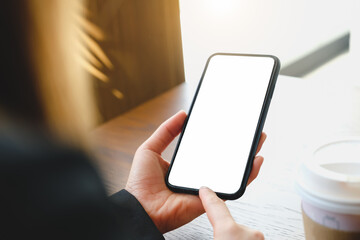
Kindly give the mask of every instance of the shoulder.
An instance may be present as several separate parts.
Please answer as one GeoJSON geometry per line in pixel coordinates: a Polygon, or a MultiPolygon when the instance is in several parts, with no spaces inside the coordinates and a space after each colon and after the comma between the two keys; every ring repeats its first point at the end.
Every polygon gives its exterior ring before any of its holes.
{"type": "Polygon", "coordinates": [[[34,131],[30,129],[9,127],[8,128],[0,127],[0,185],[6,184],[8,190],[16,188],[20,189],[31,190],[34,192],[42,191],[41,196],[45,196],[49,192],[53,192],[54,187],[58,189],[59,194],[66,194],[66,192],[73,190],[77,188],[83,194],[88,190],[96,192],[100,192],[106,194],[96,170],[92,165],[90,159],[85,153],[78,149],[72,148],[58,143],[45,133],[40,131],[34,131]]]}
{"type": "Polygon", "coordinates": [[[108,198],[101,180],[90,160],[83,152],[57,143],[47,136],[41,133],[18,128],[4,129],[0,128],[0,184],[2,203],[0,207],[0,220],[7,223],[3,227],[8,230],[4,234],[16,239],[15,235],[42,236],[37,239],[62,239],[71,237],[78,239],[83,238],[85,233],[88,239],[164,239],[138,201],[130,194],[125,191],[120,192],[111,197],[111,202],[108,198]],[[22,229],[17,231],[11,229],[22,229]],[[54,236],[55,231],[58,235],[54,236]]]}
{"type": "Polygon", "coordinates": [[[1,219],[6,219],[6,227],[10,229],[16,227],[30,235],[43,234],[51,234],[57,231],[60,235],[70,232],[74,235],[87,232],[97,234],[111,228],[114,234],[115,222],[112,216],[105,189],[99,176],[88,158],[82,151],[65,146],[58,143],[42,133],[15,128],[0,131],[0,187],[2,191],[2,205],[0,209],[2,213],[1,219]]]}
{"type": "Polygon", "coordinates": [[[80,150],[63,145],[57,142],[44,132],[23,128],[7,127],[9,128],[0,127],[0,177],[4,183],[6,181],[8,186],[24,188],[31,188],[33,187],[38,189],[46,183],[47,186],[59,184],[58,188],[62,185],[70,188],[77,187],[76,183],[82,183],[86,182],[90,185],[98,186],[102,184],[95,169],[92,165],[87,155],[80,150]],[[68,181],[74,184],[67,185],[68,181]]]}
{"type": "MultiPolygon", "coordinates": [[[[80,151],[67,147],[58,143],[48,134],[44,131],[39,130],[37,131],[33,129],[24,127],[6,126],[0,126],[0,164],[9,164],[17,166],[24,164],[29,163],[33,160],[40,160],[46,158],[50,155],[78,154],[80,151]]],[[[34,164],[37,162],[32,162],[34,164]]]]}

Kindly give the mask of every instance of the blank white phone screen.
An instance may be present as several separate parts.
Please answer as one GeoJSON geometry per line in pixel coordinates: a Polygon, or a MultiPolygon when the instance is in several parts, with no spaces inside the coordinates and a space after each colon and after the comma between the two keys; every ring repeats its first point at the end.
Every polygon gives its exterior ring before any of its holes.
{"type": "Polygon", "coordinates": [[[206,186],[217,192],[229,194],[233,194],[239,190],[247,162],[264,100],[275,62],[271,57],[225,55],[216,55],[211,58],[205,74],[188,122],[171,169],[168,180],[171,185],[186,188],[198,189],[202,186],[206,186]]]}

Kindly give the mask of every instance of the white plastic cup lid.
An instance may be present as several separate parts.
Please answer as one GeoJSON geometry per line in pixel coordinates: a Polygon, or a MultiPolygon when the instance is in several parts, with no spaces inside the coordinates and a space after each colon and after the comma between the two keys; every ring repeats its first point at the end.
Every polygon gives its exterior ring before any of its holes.
{"type": "Polygon", "coordinates": [[[295,186],[302,199],[308,203],[314,206],[328,211],[346,214],[360,215],[360,138],[346,138],[348,139],[335,140],[319,146],[312,149],[307,155],[299,169],[298,175],[295,186]]]}

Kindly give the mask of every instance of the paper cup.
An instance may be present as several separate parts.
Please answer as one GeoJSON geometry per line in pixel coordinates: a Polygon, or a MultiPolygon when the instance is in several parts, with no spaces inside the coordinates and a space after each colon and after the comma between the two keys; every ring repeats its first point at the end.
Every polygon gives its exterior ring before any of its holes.
{"type": "Polygon", "coordinates": [[[295,186],[297,191],[302,198],[302,210],[306,239],[360,239],[360,138],[351,138],[349,139],[335,140],[319,146],[310,151],[300,168],[295,186]]]}

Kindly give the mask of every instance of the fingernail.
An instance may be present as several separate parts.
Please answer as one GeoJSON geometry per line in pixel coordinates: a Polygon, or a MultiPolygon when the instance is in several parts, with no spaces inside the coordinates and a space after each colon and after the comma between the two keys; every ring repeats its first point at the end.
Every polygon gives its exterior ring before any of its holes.
{"type": "Polygon", "coordinates": [[[212,190],[208,187],[204,186],[203,186],[199,188],[202,189],[210,191],[214,191],[212,190]]]}
{"type": "Polygon", "coordinates": [[[177,112],[177,114],[184,113],[186,114],[186,111],[185,110],[181,110],[177,112]]]}

